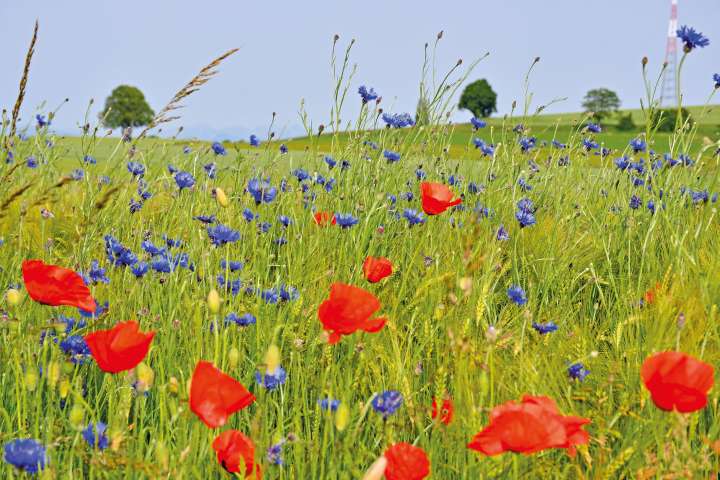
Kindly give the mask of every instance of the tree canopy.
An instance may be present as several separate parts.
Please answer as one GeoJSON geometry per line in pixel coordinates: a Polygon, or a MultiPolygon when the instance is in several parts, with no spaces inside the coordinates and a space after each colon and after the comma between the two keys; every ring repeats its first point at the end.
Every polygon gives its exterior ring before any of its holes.
{"type": "Polygon", "coordinates": [[[459,109],[469,110],[476,118],[483,118],[488,117],[493,113],[497,111],[497,96],[486,79],[480,79],[466,86],[462,94],[458,105],[459,109]]]}
{"type": "Polygon", "coordinates": [[[148,104],[142,92],[136,87],[125,85],[120,85],[113,90],[106,100],[104,110],[100,113],[100,117],[107,128],[119,128],[137,127],[147,125],[152,119],[155,114],[148,104]]]}
{"type": "Polygon", "coordinates": [[[615,92],[606,88],[596,88],[588,91],[583,100],[582,106],[588,113],[592,112],[595,119],[599,121],[618,111],[621,104],[619,97],[615,92]]]}

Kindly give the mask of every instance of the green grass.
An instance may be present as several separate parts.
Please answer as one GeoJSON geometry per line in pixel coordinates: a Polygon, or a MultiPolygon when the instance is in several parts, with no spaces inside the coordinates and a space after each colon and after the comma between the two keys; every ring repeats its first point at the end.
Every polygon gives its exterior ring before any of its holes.
{"type": "MultiPolygon", "coordinates": [[[[90,287],[96,299],[109,302],[110,312],[79,331],[80,335],[133,318],[157,334],[146,362],[156,374],[147,397],[132,392],[133,374],[104,375],[95,364],[73,365],[54,342],[39,343],[39,335],[62,314],[78,317],[73,309],[42,306],[25,297],[19,306],[2,303],[0,399],[1,442],[20,437],[35,437],[48,446],[47,478],[224,478],[210,445],[218,431],[234,427],[251,437],[266,478],[357,479],[391,442],[406,441],[424,448],[432,463],[433,478],[647,478],[659,473],[686,478],[709,478],[719,469],[718,457],[711,445],[720,435],[719,388],[712,389],[707,408],[687,416],[657,410],[640,382],[640,364],[653,352],[676,348],[717,366],[720,361],[720,326],[718,315],[720,252],[716,206],[709,202],[695,205],[680,189],[719,191],[717,157],[688,140],[696,166],[665,168],[644,178],[654,190],[637,187],[607,159],[582,154],[576,126],[558,126],[558,138],[572,143],[566,151],[541,148],[523,155],[511,134],[496,121],[481,134],[504,146],[491,161],[466,146],[473,135],[466,126],[374,131],[289,141],[290,154],[279,156],[276,141],[251,150],[241,145],[223,157],[212,156],[205,143],[194,143],[191,155],[181,153],[182,142],[151,139],[139,143],[132,159],[147,165],[146,183],[153,196],[132,216],[127,203],[137,196],[137,185],[125,168],[130,146],[115,139],[60,139],[48,150],[41,135],[15,145],[16,159],[34,155],[42,163],[37,170],[3,164],[0,198],[0,283],[21,283],[21,260],[33,257],[83,271],[97,258],[106,269],[111,282],[90,287]],[[588,417],[591,442],[572,459],[562,450],[485,458],[465,446],[486,425],[491,407],[528,393],[553,397],[564,414],[588,417]],[[213,433],[188,410],[186,385],[198,360],[209,360],[250,388],[258,400],[213,433]],[[379,333],[349,335],[333,346],[326,344],[316,311],[334,281],[359,285],[377,295],[389,324],[379,333]],[[128,269],[112,267],[105,258],[103,237],[109,233],[144,259],[143,238],[161,245],[164,235],[180,239],[195,269],[135,278],[128,269]],[[437,215],[412,228],[395,215],[406,208],[421,209],[415,170],[420,164],[430,180],[446,182],[450,173],[460,177],[465,210],[437,215]],[[282,284],[298,287],[300,299],[271,306],[257,296],[220,292],[224,300],[219,316],[210,313],[204,300],[217,283],[221,259],[243,260],[246,268],[230,277],[265,289],[282,284]],[[300,167],[338,180],[332,193],[313,185],[315,209],[354,214],[360,222],[350,229],[316,227],[291,170],[300,167]],[[288,381],[278,390],[266,391],[253,380],[269,346],[278,345],[288,381]],[[242,234],[241,241],[219,248],[211,247],[205,228],[193,216],[210,213],[242,234]],[[260,174],[277,187],[284,177],[291,188],[271,203],[256,206],[244,191],[247,180],[260,174]],[[362,263],[367,255],[389,257],[397,269],[389,279],[372,286],[362,278],[362,263]],[[113,447],[101,453],[90,450],[78,431],[90,421],[108,422],[113,447]],[[401,391],[403,406],[385,422],[369,405],[373,395],[389,388],[401,391]],[[455,403],[455,421],[446,427],[430,419],[430,402],[447,394],[455,403]],[[316,401],[328,396],[340,399],[351,411],[346,429],[335,428],[333,414],[321,411],[316,401]],[[537,225],[520,229],[514,215],[516,202],[525,196],[535,202],[537,225]],[[257,325],[209,330],[212,323],[231,312],[255,314],[257,325]],[[195,175],[197,185],[180,193],[165,166],[170,163],[195,175]],[[78,167],[84,153],[97,157],[82,181],[58,182],[59,178],[78,167]],[[265,449],[287,436],[282,467],[267,463],[265,449]],[[526,289],[529,303],[521,307],[510,302],[505,291],[514,283],[526,289]],[[580,361],[592,372],[582,383],[568,378],[567,365],[580,361]],[[266,234],[242,218],[247,207],[272,225],[266,234]],[[627,207],[632,194],[656,202],[656,213],[627,207]],[[327,170],[323,154],[350,160],[349,171],[327,170]],[[541,337],[531,327],[532,322],[556,321],[559,331],[541,337]],[[383,147],[400,151],[403,159],[392,165],[380,159],[383,147]],[[229,206],[221,209],[211,194],[219,186],[232,198],[229,206]],[[399,198],[393,210],[386,195],[414,192],[412,202],[399,198]],[[202,167],[217,161],[218,178],[208,179],[202,167]],[[640,301],[650,288],[656,288],[654,303],[640,307],[640,301]],[[511,240],[496,241],[498,226],[505,225],[511,240]],[[276,219],[285,214],[295,222],[284,230],[276,219]],[[480,194],[469,193],[470,181],[486,186],[480,194]],[[534,189],[523,193],[517,183],[522,176],[534,189]],[[489,218],[475,212],[479,205],[492,209],[489,218]],[[381,149],[371,151],[362,141],[375,140],[381,149]],[[113,178],[109,187],[99,184],[101,174],[113,178]],[[570,166],[558,166],[559,158],[570,154],[570,166]],[[230,359],[233,347],[240,353],[236,365],[230,359]],[[288,242],[280,247],[272,241],[282,235],[288,242]],[[60,378],[46,373],[61,365],[60,378]],[[531,159],[541,166],[538,173],[529,168],[531,159]],[[55,215],[43,219],[42,207],[55,215]]],[[[548,140],[561,116],[542,116],[528,123],[532,133],[548,140]]],[[[609,131],[596,138],[622,150],[632,135],[609,131]]],[[[661,152],[668,137],[658,136],[650,139],[661,152]]],[[[2,477],[11,478],[13,467],[2,462],[2,477]]],[[[712,120],[706,134],[717,139],[712,120]]]]}

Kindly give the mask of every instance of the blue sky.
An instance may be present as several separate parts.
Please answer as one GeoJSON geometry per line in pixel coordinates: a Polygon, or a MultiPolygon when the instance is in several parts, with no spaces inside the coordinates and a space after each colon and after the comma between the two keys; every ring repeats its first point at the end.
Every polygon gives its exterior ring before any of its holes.
{"type": "MultiPolygon", "coordinates": [[[[26,120],[44,100],[50,109],[69,97],[54,124],[63,134],[79,130],[89,99],[94,98],[93,120],[111,89],[123,83],[139,86],[156,111],[207,62],[232,46],[242,49],[222,67],[221,74],[188,100],[180,122],[190,134],[213,138],[246,138],[252,131],[264,136],[273,111],[278,113],[277,131],[290,135],[299,133],[298,107],[302,98],[314,124],[327,123],[331,102],[330,48],[333,34],[341,35],[341,45],[355,37],[352,60],[359,65],[352,89],[363,83],[374,87],[384,98],[385,109],[415,113],[424,42],[432,42],[440,29],[446,32],[437,56],[440,71],[451,66],[461,57],[466,63],[488,51],[491,55],[476,68],[472,78],[487,78],[497,92],[499,112],[508,112],[513,99],[522,100],[523,77],[534,56],[543,58],[533,74],[531,87],[536,102],[544,103],[559,96],[569,98],[549,111],[579,111],[582,97],[589,88],[604,86],[617,91],[626,107],[637,107],[643,91],[639,60],[646,54],[656,72],[663,60],[670,0],[608,0],[592,2],[576,0],[513,0],[377,1],[246,2],[223,0],[125,0],[121,2],[76,0],[0,1],[0,42],[3,46],[0,81],[0,106],[12,108],[34,19],[40,19],[40,33],[23,113],[26,120]]],[[[711,74],[720,71],[720,5],[717,0],[679,1],[680,24],[690,24],[710,37],[711,47],[692,53],[685,66],[683,84],[687,104],[703,103],[712,89],[711,74]]],[[[357,111],[355,93],[343,118],[350,119],[357,111]]],[[[459,111],[453,119],[466,122],[470,114],[459,111]]]]}

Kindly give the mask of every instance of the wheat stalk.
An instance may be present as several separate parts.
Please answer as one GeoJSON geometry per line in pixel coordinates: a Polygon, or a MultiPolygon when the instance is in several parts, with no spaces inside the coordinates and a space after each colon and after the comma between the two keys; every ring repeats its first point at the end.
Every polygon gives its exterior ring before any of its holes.
{"type": "Polygon", "coordinates": [[[179,90],[165,107],[159,111],[143,131],[138,135],[137,140],[143,138],[148,131],[162,124],[171,122],[180,118],[178,115],[170,115],[176,110],[182,108],[181,101],[198,90],[203,85],[219,72],[216,69],[220,64],[224,60],[238,51],[238,47],[230,50],[218,57],[205,67],[189,82],[180,90],[179,90]]]}
{"type": "Polygon", "coordinates": [[[39,24],[36,19],[32,39],[27,53],[25,59],[23,74],[19,86],[18,96],[13,109],[12,114],[11,128],[9,137],[14,138],[16,131],[16,124],[19,116],[19,112],[24,99],[27,81],[29,73],[31,62],[34,52],[38,32],[39,24]]]}

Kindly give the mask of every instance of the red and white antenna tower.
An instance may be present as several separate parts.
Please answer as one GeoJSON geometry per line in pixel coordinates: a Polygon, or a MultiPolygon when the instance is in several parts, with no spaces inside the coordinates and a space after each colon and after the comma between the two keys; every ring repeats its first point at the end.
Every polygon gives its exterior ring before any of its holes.
{"type": "Polygon", "coordinates": [[[676,97],[676,90],[677,52],[678,8],[678,0],[671,0],[671,13],[669,23],[667,42],[666,46],[665,61],[666,67],[664,73],[660,95],[660,105],[662,106],[666,101],[670,101],[676,97]]]}

